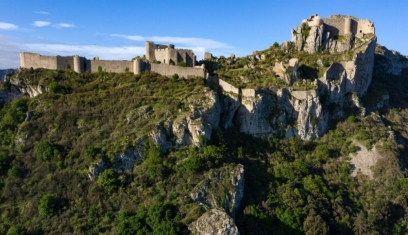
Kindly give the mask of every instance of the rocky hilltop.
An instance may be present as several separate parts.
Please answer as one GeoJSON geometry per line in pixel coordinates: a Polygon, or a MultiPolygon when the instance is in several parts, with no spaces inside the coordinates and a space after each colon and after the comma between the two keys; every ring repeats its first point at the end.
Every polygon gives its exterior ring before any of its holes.
{"type": "Polygon", "coordinates": [[[305,234],[406,234],[408,182],[406,178],[408,136],[407,87],[408,58],[377,43],[373,22],[337,14],[324,19],[314,14],[292,29],[292,39],[244,57],[207,57],[199,66],[208,70],[208,76],[183,78],[177,75],[167,76],[149,71],[140,74],[107,72],[79,73],[72,70],[20,69],[0,84],[0,192],[4,220],[0,222],[0,234],[9,234],[16,230],[26,228],[30,234],[305,234]]]}

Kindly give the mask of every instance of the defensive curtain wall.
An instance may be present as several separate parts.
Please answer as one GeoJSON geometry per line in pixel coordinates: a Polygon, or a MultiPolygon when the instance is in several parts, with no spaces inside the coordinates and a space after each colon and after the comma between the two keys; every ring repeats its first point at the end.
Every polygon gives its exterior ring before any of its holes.
{"type": "Polygon", "coordinates": [[[187,67],[183,67],[165,64],[154,64],[137,59],[130,61],[122,60],[124,61],[116,60],[101,60],[97,59],[89,60],[83,57],[77,56],[45,56],[37,54],[24,52],[25,53],[20,53],[20,66],[23,68],[35,68],[57,69],[66,70],[70,68],[79,74],[87,71],[92,72],[98,72],[99,68],[107,72],[116,72],[118,73],[128,71],[137,74],[146,71],[151,71],[166,76],[170,76],[177,74],[181,77],[187,78],[190,76],[195,76],[206,77],[206,72],[204,66],[187,67]]]}

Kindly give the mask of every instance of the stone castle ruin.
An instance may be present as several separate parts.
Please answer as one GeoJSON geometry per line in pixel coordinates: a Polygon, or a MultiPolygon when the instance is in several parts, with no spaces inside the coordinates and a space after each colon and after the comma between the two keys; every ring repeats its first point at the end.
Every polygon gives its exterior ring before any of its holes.
{"type": "Polygon", "coordinates": [[[97,72],[102,69],[102,71],[119,73],[129,71],[135,74],[139,74],[145,71],[151,71],[166,76],[170,76],[177,74],[181,77],[187,78],[193,76],[206,77],[206,71],[204,66],[195,66],[196,62],[196,58],[192,50],[182,49],[177,49],[172,45],[158,45],[151,42],[146,42],[146,54],[144,59],[138,58],[131,60],[100,60],[98,56],[90,60],[77,55],[71,56],[46,56],[34,53],[24,52],[20,52],[20,68],[35,68],[55,69],[66,70],[71,69],[77,73],[90,72],[97,72]],[[181,62],[185,62],[188,67],[174,66],[181,62]]]}
{"type": "Polygon", "coordinates": [[[146,41],[146,60],[153,62],[160,62],[164,64],[176,64],[180,62],[186,62],[187,66],[194,67],[195,65],[196,58],[192,50],[184,49],[175,49],[174,45],[171,44],[167,45],[162,45],[156,44],[153,42],[146,41]]]}
{"type": "Polygon", "coordinates": [[[292,30],[292,42],[294,43],[298,50],[303,50],[312,53],[317,51],[328,50],[331,52],[344,52],[350,50],[354,46],[354,42],[356,38],[362,39],[366,36],[375,34],[374,22],[367,20],[358,19],[352,16],[338,15],[333,15],[328,18],[321,18],[316,14],[309,17],[309,19],[304,19],[299,26],[292,30]]]}

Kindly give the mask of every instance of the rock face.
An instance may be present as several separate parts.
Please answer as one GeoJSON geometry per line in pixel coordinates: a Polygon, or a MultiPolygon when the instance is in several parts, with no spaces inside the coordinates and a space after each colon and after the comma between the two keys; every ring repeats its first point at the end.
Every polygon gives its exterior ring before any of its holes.
{"type": "Polygon", "coordinates": [[[195,186],[190,195],[193,200],[206,207],[208,211],[202,215],[199,219],[189,225],[189,229],[192,234],[240,234],[234,221],[235,215],[240,202],[242,200],[244,193],[244,168],[241,164],[222,167],[219,169],[213,169],[205,175],[205,179],[195,186]]]}
{"type": "Polygon", "coordinates": [[[188,228],[192,234],[197,235],[238,235],[240,234],[236,225],[233,219],[224,211],[220,209],[214,208],[216,209],[212,209],[204,214],[197,220],[191,224],[190,224],[188,228]]]}
{"type": "Polygon", "coordinates": [[[240,132],[250,134],[256,136],[267,136],[271,137],[276,133],[275,128],[271,125],[270,118],[276,106],[276,98],[271,91],[264,91],[266,92],[261,92],[255,97],[242,97],[241,105],[237,111],[236,116],[235,122],[238,127],[240,132]]]}
{"type": "Polygon", "coordinates": [[[408,56],[404,56],[402,55],[397,51],[393,50],[389,50],[385,47],[377,44],[376,48],[377,54],[382,57],[384,58],[375,62],[379,62],[375,65],[379,67],[380,68],[376,68],[383,71],[388,74],[397,75],[395,76],[400,75],[403,69],[407,69],[408,67],[408,56]]]}
{"type": "Polygon", "coordinates": [[[208,208],[221,208],[230,215],[234,218],[237,209],[243,197],[244,193],[244,169],[243,165],[234,165],[223,167],[219,169],[214,169],[207,173],[204,180],[199,183],[193,190],[190,195],[193,200],[203,205],[208,208]]]}
{"type": "Polygon", "coordinates": [[[210,140],[212,131],[218,127],[220,118],[221,110],[221,106],[217,92],[206,89],[203,94],[200,94],[200,96],[193,96],[189,98],[187,102],[190,110],[191,111],[175,119],[172,125],[172,135],[174,135],[174,142],[178,145],[187,145],[191,144],[200,145],[200,138],[203,138],[202,141],[210,140]]]}

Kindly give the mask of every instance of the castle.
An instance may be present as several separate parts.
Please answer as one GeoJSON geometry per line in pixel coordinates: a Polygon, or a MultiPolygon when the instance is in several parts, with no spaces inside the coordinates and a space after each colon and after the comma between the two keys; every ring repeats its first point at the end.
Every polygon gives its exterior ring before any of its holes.
{"type": "Polygon", "coordinates": [[[336,15],[332,15],[328,18],[321,18],[316,14],[309,17],[309,19],[304,19],[301,24],[307,24],[309,27],[316,26],[318,27],[322,25],[324,26],[324,31],[329,32],[333,36],[337,36],[341,35],[352,34],[357,36],[361,36],[364,34],[375,34],[374,22],[367,20],[357,19],[357,18],[350,16],[336,15]]]}
{"type": "Polygon", "coordinates": [[[152,42],[146,42],[146,52],[145,59],[137,58],[129,61],[125,60],[99,60],[98,56],[90,60],[77,55],[71,56],[46,56],[34,53],[24,52],[20,52],[20,68],[35,68],[57,69],[64,70],[71,69],[78,73],[89,72],[97,72],[100,70],[108,72],[117,72],[117,73],[129,71],[135,74],[139,74],[145,71],[151,71],[166,76],[170,76],[177,74],[181,77],[187,78],[190,76],[206,77],[206,71],[204,66],[195,66],[196,62],[196,58],[192,50],[182,49],[177,49],[172,45],[159,45],[152,42]],[[186,67],[174,66],[183,61],[188,66],[186,67]]]}

